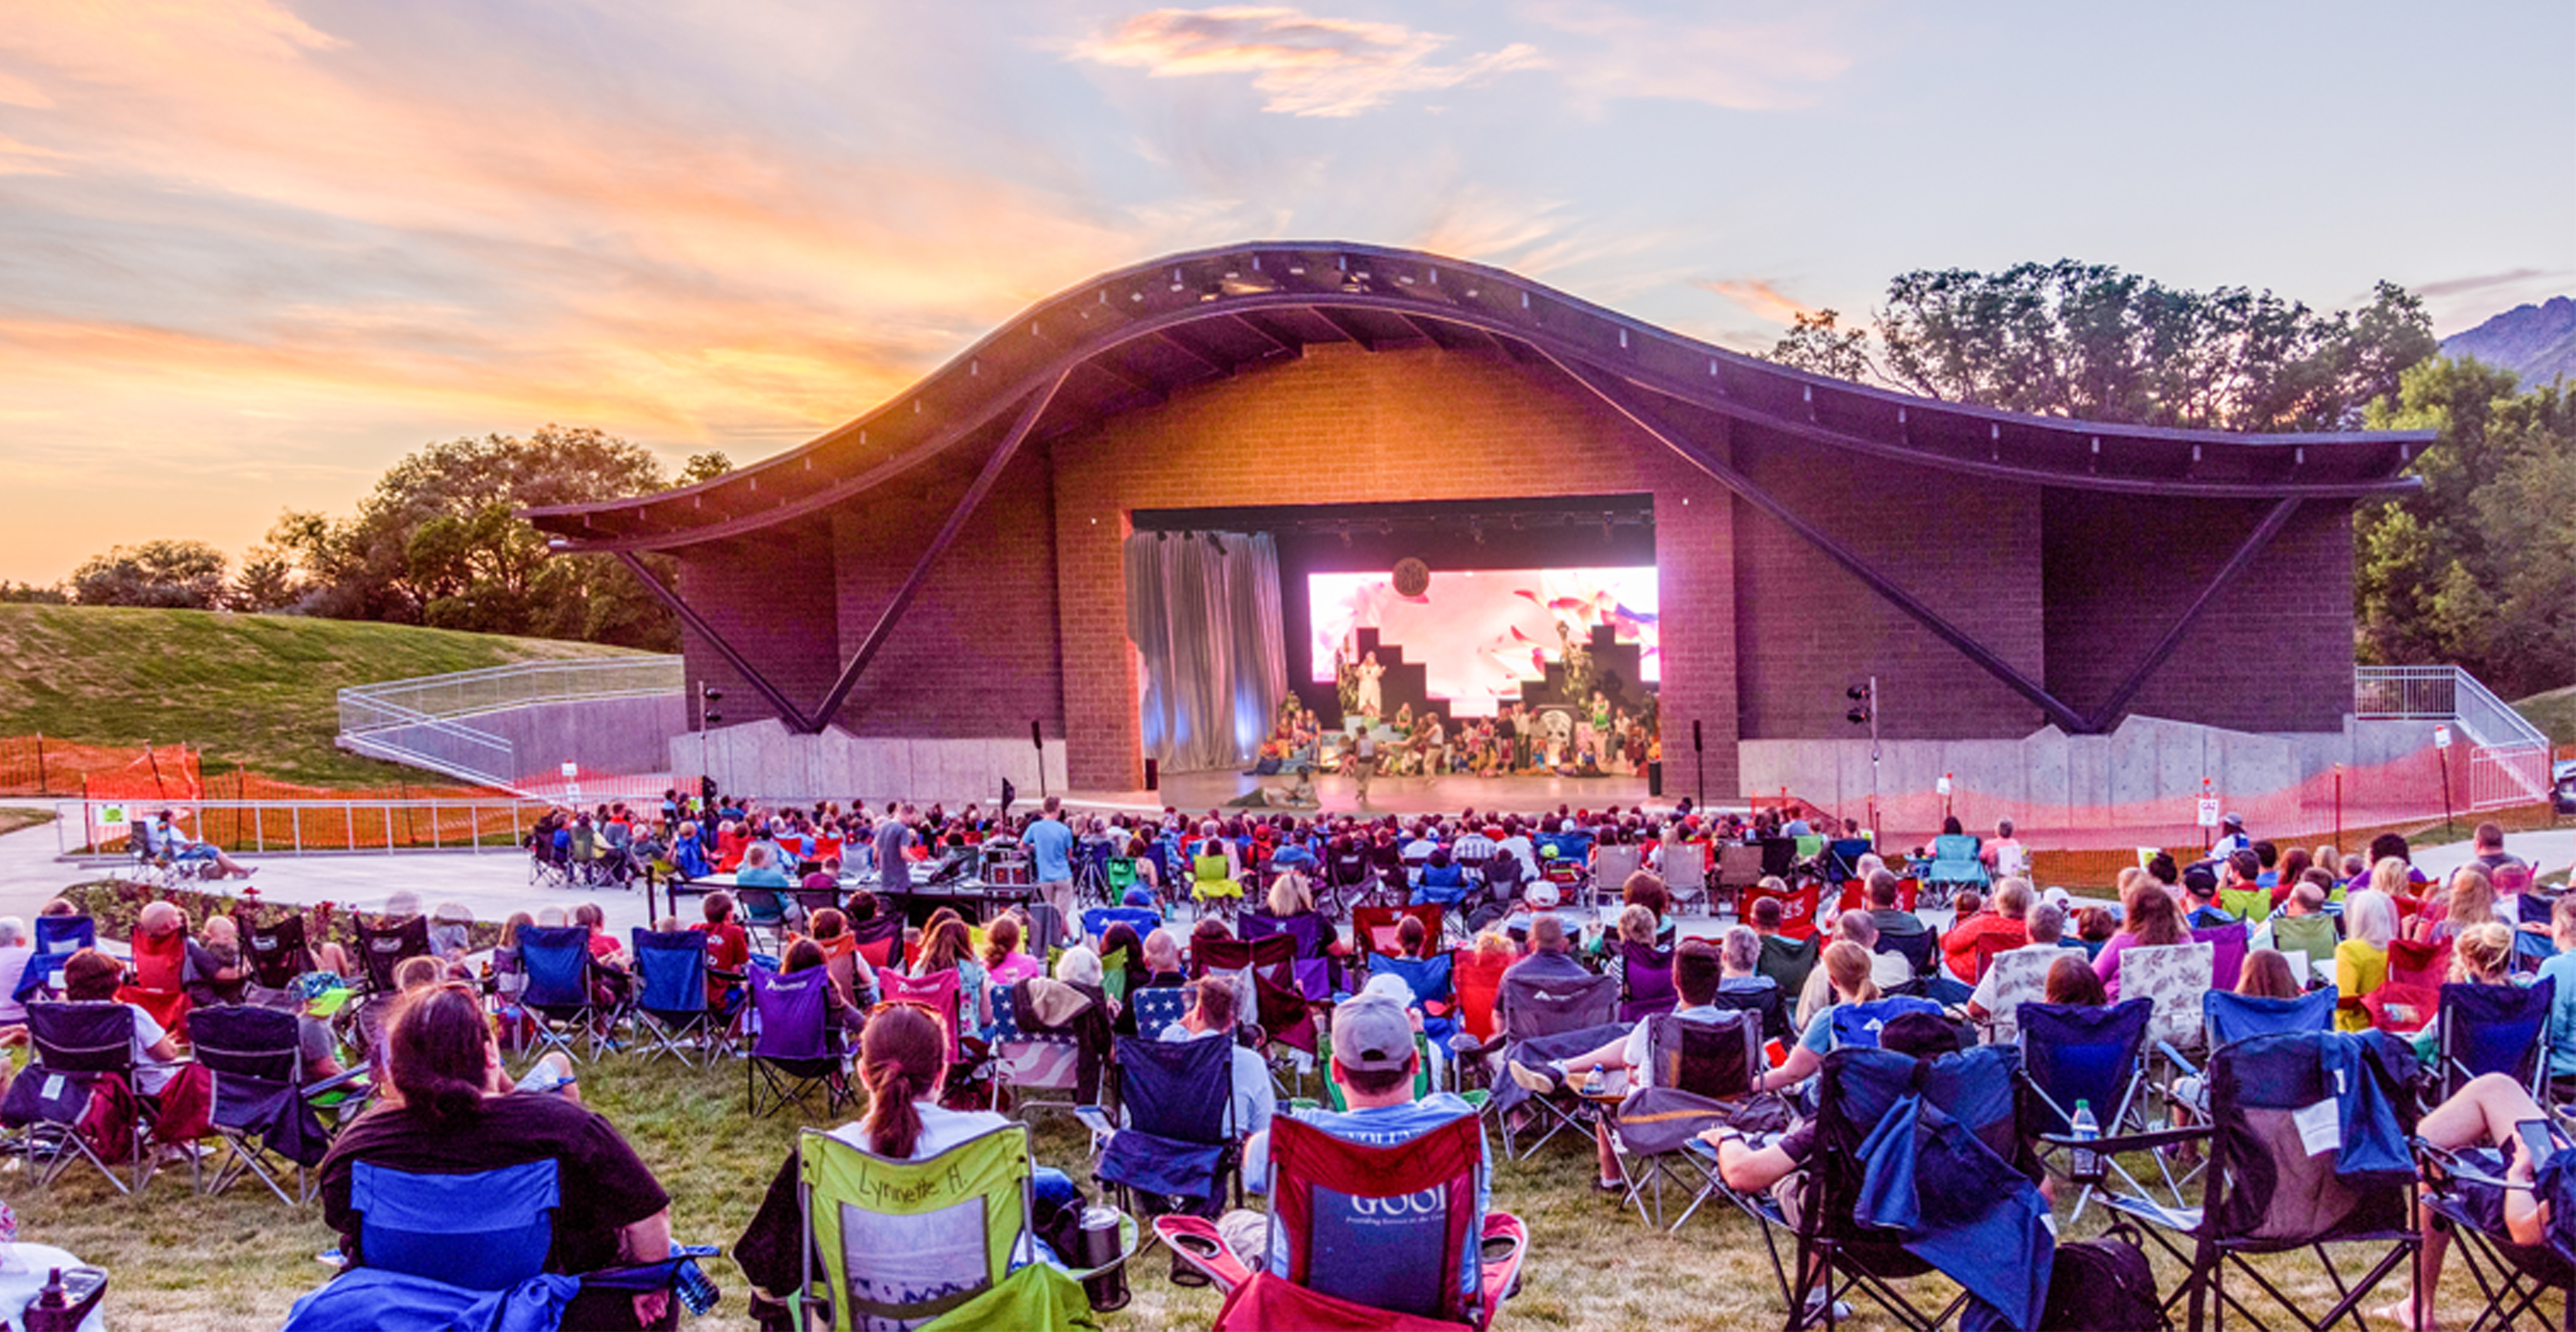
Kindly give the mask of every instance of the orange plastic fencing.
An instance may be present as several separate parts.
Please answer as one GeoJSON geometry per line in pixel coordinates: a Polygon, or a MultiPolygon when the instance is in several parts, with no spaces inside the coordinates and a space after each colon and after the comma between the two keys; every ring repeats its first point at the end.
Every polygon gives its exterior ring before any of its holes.
{"type": "Polygon", "coordinates": [[[80,796],[90,792],[119,798],[186,797],[194,794],[198,770],[195,753],[183,745],[142,747],[91,745],[38,735],[0,738],[0,796],[80,796]]]}

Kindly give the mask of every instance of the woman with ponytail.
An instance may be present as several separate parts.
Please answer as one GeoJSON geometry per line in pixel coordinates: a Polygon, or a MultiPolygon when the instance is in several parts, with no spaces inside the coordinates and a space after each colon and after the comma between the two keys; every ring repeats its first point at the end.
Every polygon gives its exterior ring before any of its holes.
{"type": "MultiPolygon", "coordinates": [[[[558,1164],[560,1197],[546,1271],[570,1274],[667,1258],[670,1244],[669,1196],[612,1124],[595,1112],[559,1096],[514,1091],[478,995],[464,982],[445,982],[410,991],[399,999],[383,1041],[392,1094],[341,1133],[319,1167],[324,1218],[341,1237],[341,1251],[354,1265],[365,1266],[359,1216],[350,1203],[354,1166],[361,1162],[413,1174],[471,1174],[551,1159],[558,1164]]],[[[668,1292],[632,1296],[601,1291],[576,1297],[563,1322],[566,1328],[635,1328],[654,1325],[669,1313],[668,1292]]]]}

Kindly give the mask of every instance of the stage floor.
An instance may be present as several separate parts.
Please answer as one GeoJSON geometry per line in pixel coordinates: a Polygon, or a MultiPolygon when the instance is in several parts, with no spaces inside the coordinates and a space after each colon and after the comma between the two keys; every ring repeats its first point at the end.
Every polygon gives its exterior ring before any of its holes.
{"type": "MultiPolygon", "coordinates": [[[[1314,779],[1321,812],[1332,814],[1453,814],[1466,809],[1526,814],[1553,813],[1561,806],[1596,812],[1607,807],[1669,809],[1687,792],[1668,789],[1664,797],[1649,798],[1644,777],[1610,776],[1587,778],[1540,776],[1482,777],[1463,775],[1372,779],[1367,802],[1360,801],[1353,778],[1328,773],[1314,779]]],[[[1073,791],[1068,802],[1084,808],[1158,812],[1167,806],[1195,814],[1214,808],[1231,810],[1227,803],[1259,788],[1285,789],[1289,778],[1253,778],[1233,771],[1164,773],[1159,791],[1073,791]]],[[[1311,815],[1316,809],[1277,805],[1271,811],[1311,815]]]]}

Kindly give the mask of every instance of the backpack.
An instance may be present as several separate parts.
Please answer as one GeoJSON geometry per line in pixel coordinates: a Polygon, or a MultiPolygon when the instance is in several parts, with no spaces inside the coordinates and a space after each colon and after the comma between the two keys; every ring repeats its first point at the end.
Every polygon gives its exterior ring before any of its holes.
{"type": "Polygon", "coordinates": [[[2150,1265],[2135,1231],[2124,1222],[2093,1239],[2058,1243],[2055,1250],[2047,1303],[2039,1325],[2064,1332],[2169,1332],[2170,1324],[2165,1315],[2150,1265]]]}

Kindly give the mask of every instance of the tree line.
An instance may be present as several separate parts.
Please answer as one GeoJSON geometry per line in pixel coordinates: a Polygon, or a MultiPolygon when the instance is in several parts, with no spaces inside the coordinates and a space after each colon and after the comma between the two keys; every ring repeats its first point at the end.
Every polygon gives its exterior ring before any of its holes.
{"type": "Polygon", "coordinates": [[[2021,264],[1997,273],[1929,269],[1898,275],[1867,325],[1845,326],[1833,309],[1799,316],[1768,358],[1799,369],[1965,403],[2114,423],[2256,431],[2433,429],[2440,440],[2409,463],[2425,488],[2413,495],[2356,507],[2356,658],[2372,664],[2460,664],[2508,699],[2576,683],[2576,397],[2562,384],[2524,388],[2509,371],[2441,356],[2420,299],[2384,281],[2360,310],[2324,312],[2247,288],[2183,291],[2102,264],[2021,264]]]}
{"type": "Polygon", "coordinates": [[[677,650],[676,622],[621,563],[595,558],[550,558],[545,538],[516,513],[521,508],[625,498],[713,478],[731,467],[722,452],[699,453],[670,475],[646,449],[594,429],[547,426],[523,438],[497,434],[432,444],[399,460],[348,517],[289,510],[237,566],[207,542],[166,539],[116,547],[83,562],[63,587],[0,584],[0,600],[276,612],[677,650]]]}

